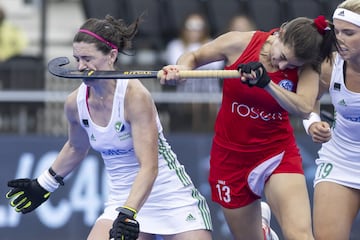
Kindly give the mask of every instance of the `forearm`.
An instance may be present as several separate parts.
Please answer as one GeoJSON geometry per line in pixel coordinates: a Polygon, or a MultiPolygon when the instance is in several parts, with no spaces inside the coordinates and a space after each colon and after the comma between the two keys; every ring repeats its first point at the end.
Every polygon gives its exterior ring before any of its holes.
{"type": "Polygon", "coordinates": [[[157,166],[156,168],[144,169],[140,169],[140,170],[136,177],[127,200],[124,205],[132,208],[138,211],[139,211],[142,206],[145,202],[149,195],[152,189],[154,183],[157,176],[158,170],[157,166]]]}
{"type": "Polygon", "coordinates": [[[300,95],[293,92],[291,92],[272,82],[269,82],[271,83],[264,88],[279,104],[279,105],[291,114],[298,116],[302,118],[307,118],[311,112],[313,110],[315,101],[315,97],[312,98],[304,95],[300,95]]]}
{"type": "Polygon", "coordinates": [[[77,148],[72,145],[71,145],[68,140],[65,144],[58,155],[56,159],[52,165],[53,170],[59,175],[63,177],[67,176],[67,175],[77,167],[87,155],[89,149],[81,149],[77,148]]]}
{"type": "Polygon", "coordinates": [[[185,66],[188,69],[194,69],[198,67],[199,66],[199,62],[198,64],[195,54],[192,52],[189,52],[182,54],[178,59],[176,64],[179,65],[185,66]]]}

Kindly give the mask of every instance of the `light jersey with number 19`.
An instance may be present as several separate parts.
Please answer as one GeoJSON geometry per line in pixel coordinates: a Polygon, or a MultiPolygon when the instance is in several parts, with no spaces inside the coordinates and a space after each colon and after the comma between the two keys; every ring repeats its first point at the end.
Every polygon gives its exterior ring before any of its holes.
{"type": "MultiPolygon", "coordinates": [[[[184,168],[179,162],[163,134],[161,123],[157,115],[157,123],[159,136],[158,141],[159,146],[158,153],[159,170],[158,175],[151,192],[148,198],[138,213],[137,218],[140,224],[140,229],[142,232],[158,234],[173,234],[181,232],[199,229],[212,229],[210,214],[205,198],[198,192],[184,168]]],[[[105,209],[103,214],[98,218],[114,220],[119,213],[114,209],[123,205],[128,197],[132,184],[140,168],[139,163],[134,151],[133,140],[131,133],[131,125],[124,119],[124,103],[125,95],[129,80],[117,80],[116,90],[114,96],[111,119],[106,127],[100,126],[93,122],[89,113],[87,102],[87,95],[88,89],[86,85],[82,84],[79,89],[77,101],[79,116],[82,126],[86,131],[89,137],[89,141],[93,149],[101,153],[109,179],[108,185],[109,191],[108,201],[105,204],[105,209]]]]}
{"type": "Polygon", "coordinates": [[[344,70],[345,68],[343,59],[337,54],[332,72],[332,74],[329,91],[335,111],[335,121],[332,127],[332,137],[330,141],[322,144],[322,147],[319,152],[319,157],[316,161],[317,166],[318,165],[315,177],[314,184],[316,184],[322,181],[329,181],[338,183],[356,189],[360,189],[360,180],[359,176],[360,166],[360,93],[353,92],[347,89],[344,79],[344,70]]]}

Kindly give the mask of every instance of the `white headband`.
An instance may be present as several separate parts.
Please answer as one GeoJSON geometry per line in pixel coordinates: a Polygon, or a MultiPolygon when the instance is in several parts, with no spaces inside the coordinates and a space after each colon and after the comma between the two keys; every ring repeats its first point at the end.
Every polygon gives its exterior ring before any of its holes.
{"type": "Polygon", "coordinates": [[[360,27],[360,14],[358,14],[349,10],[342,8],[337,8],[334,13],[333,15],[333,19],[337,19],[349,22],[360,27]]]}

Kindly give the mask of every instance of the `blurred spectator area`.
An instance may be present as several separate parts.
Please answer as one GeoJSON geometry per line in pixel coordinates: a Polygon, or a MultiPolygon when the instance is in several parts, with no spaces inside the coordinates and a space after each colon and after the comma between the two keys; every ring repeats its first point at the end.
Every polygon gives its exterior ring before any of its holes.
{"type": "MultiPolygon", "coordinates": [[[[235,15],[246,14],[253,18],[258,28],[265,31],[277,27],[282,23],[297,16],[315,17],[321,14],[330,19],[334,8],[342,0],[214,0],[0,0],[0,4],[5,10],[7,14],[7,19],[24,30],[28,37],[29,44],[22,54],[0,64],[0,106],[0,132],[5,133],[18,133],[22,134],[33,133],[56,135],[66,135],[66,126],[63,114],[63,102],[68,94],[80,84],[80,80],[60,79],[49,75],[46,67],[49,60],[56,57],[67,56],[72,61],[72,38],[85,19],[91,17],[102,18],[109,14],[117,18],[124,18],[129,24],[142,14],[144,19],[134,43],[135,54],[130,56],[124,55],[119,56],[120,66],[125,70],[159,70],[164,65],[163,52],[166,45],[170,40],[178,36],[182,20],[190,13],[199,12],[205,15],[209,21],[212,38],[224,33],[231,18],[235,15]]],[[[171,88],[163,88],[156,79],[146,79],[142,82],[151,91],[158,106],[165,126],[170,131],[182,130],[197,131],[184,123],[179,123],[168,114],[167,109],[171,108],[171,104],[185,104],[191,102],[220,102],[221,95],[208,96],[197,94],[174,94],[171,88]]]]}

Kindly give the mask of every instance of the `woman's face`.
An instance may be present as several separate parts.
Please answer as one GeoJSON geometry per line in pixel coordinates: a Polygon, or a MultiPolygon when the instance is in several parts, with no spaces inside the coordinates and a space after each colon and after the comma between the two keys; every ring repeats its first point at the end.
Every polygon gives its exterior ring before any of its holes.
{"type": "Polygon", "coordinates": [[[281,70],[287,69],[291,69],[302,66],[305,62],[301,61],[295,57],[294,50],[290,47],[288,45],[284,45],[282,41],[277,36],[271,46],[270,53],[270,58],[271,64],[272,66],[281,70]]]}
{"type": "Polygon", "coordinates": [[[88,70],[114,70],[114,63],[115,59],[111,56],[113,56],[113,51],[117,51],[114,48],[109,54],[105,55],[100,51],[98,50],[97,49],[94,43],[77,42],[73,42],[73,55],[78,65],[78,69],[79,71],[88,70]]]}
{"type": "Polygon", "coordinates": [[[335,32],[339,45],[339,53],[345,61],[346,60],[356,57],[359,57],[360,53],[360,27],[351,23],[342,20],[336,19],[333,20],[333,21],[335,28],[335,32]]]}

